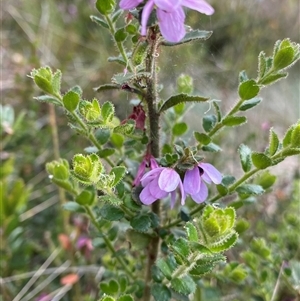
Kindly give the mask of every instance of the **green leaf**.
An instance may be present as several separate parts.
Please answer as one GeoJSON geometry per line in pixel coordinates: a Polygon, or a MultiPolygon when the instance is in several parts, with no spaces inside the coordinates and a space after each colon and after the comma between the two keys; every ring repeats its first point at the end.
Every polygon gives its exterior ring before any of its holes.
{"type": "Polygon", "coordinates": [[[219,146],[213,143],[209,143],[208,145],[205,145],[200,148],[204,151],[213,152],[218,152],[222,150],[219,146]]]}
{"type": "Polygon", "coordinates": [[[241,144],[238,150],[239,151],[241,164],[244,172],[246,172],[250,171],[252,166],[251,155],[251,149],[247,146],[243,144],[241,144]]]}
{"type": "Polygon", "coordinates": [[[295,148],[299,148],[300,146],[300,123],[298,124],[297,124],[295,128],[294,128],[292,133],[291,136],[291,147],[295,148]]]}
{"type": "Polygon", "coordinates": [[[111,122],[114,116],[114,111],[115,113],[114,107],[112,103],[107,101],[102,105],[101,112],[102,117],[105,123],[110,122],[111,122]]]}
{"type": "Polygon", "coordinates": [[[118,133],[112,133],[111,137],[111,141],[116,148],[121,148],[123,146],[124,140],[124,136],[118,133]]]}
{"type": "Polygon", "coordinates": [[[104,219],[112,221],[116,221],[122,219],[124,216],[124,212],[119,208],[109,204],[105,204],[100,210],[100,214],[104,219]]]}
{"type": "Polygon", "coordinates": [[[283,69],[287,67],[293,62],[295,53],[294,49],[292,46],[288,46],[281,49],[276,53],[273,61],[273,65],[275,70],[279,70],[283,69]]]}
{"type": "Polygon", "coordinates": [[[130,221],[130,225],[132,226],[132,228],[139,232],[147,232],[151,226],[151,219],[149,215],[143,214],[141,215],[136,216],[130,221]]]}
{"type": "Polygon", "coordinates": [[[269,173],[269,171],[266,171],[257,178],[256,179],[256,183],[261,186],[264,188],[262,189],[267,189],[271,187],[275,182],[276,180],[276,176],[269,173]]]}
{"type": "Polygon", "coordinates": [[[127,33],[125,30],[125,28],[122,28],[118,29],[115,33],[114,37],[117,43],[118,42],[122,42],[126,40],[128,34],[127,33]]]}
{"type": "Polygon", "coordinates": [[[204,130],[207,132],[208,132],[214,127],[217,122],[217,117],[214,115],[207,115],[203,117],[202,125],[204,130]]]}
{"type": "Polygon", "coordinates": [[[272,159],[263,153],[254,152],[251,154],[251,158],[254,166],[259,169],[264,169],[272,165],[272,159]]]}
{"type": "Polygon", "coordinates": [[[80,213],[85,213],[85,211],[84,207],[83,207],[77,203],[75,202],[70,201],[70,202],[65,203],[62,207],[66,210],[73,212],[80,213]]]}
{"type": "Polygon", "coordinates": [[[263,85],[267,85],[272,84],[283,78],[285,78],[289,75],[288,74],[287,72],[281,72],[277,73],[274,73],[269,75],[262,80],[261,81],[260,83],[263,85]]]}
{"type": "Polygon", "coordinates": [[[53,90],[54,93],[56,94],[60,94],[61,84],[61,80],[62,74],[60,70],[56,70],[56,71],[53,76],[52,79],[51,83],[53,90]]]}
{"type": "Polygon", "coordinates": [[[170,108],[180,103],[195,102],[204,102],[208,100],[210,98],[200,96],[196,96],[188,95],[183,93],[181,94],[175,95],[170,97],[169,99],[165,101],[161,107],[160,106],[159,112],[161,112],[165,111],[170,108]]]}
{"type": "Polygon", "coordinates": [[[128,280],[126,276],[125,275],[121,275],[118,280],[119,282],[120,287],[120,291],[123,293],[125,292],[128,284],[128,280]]]}
{"type": "Polygon", "coordinates": [[[295,125],[291,125],[293,126],[290,126],[286,132],[284,137],[283,140],[283,146],[284,148],[288,147],[291,143],[292,136],[293,130],[294,132],[295,125]]]}
{"type": "Polygon", "coordinates": [[[171,298],[171,293],[167,286],[166,286],[162,284],[154,283],[151,287],[151,294],[154,298],[157,301],[169,301],[171,298]]]}
{"type": "Polygon", "coordinates": [[[115,153],[115,149],[111,148],[106,148],[104,149],[103,149],[99,151],[98,151],[97,155],[98,154],[100,158],[105,158],[110,156],[114,154],[115,153]]]}
{"type": "MultiPolygon", "coordinates": [[[[291,156],[300,154],[300,148],[289,148],[284,150],[283,149],[282,154],[284,156],[291,156]]],[[[281,162],[280,160],[278,163],[281,162]]]]}
{"type": "Polygon", "coordinates": [[[125,123],[120,125],[114,128],[113,132],[125,135],[130,135],[134,132],[136,125],[135,121],[131,119],[130,119],[125,123]]]}
{"type": "Polygon", "coordinates": [[[212,252],[217,253],[223,252],[229,249],[234,246],[238,239],[238,235],[235,231],[229,238],[225,240],[220,243],[217,243],[217,244],[213,246],[209,246],[209,248],[212,252]]]}
{"type": "Polygon", "coordinates": [[[193,79],[191,76],[184,74],[182,74],[178,77],[177,82],[177,89],[179,93],[183,93],[189,95],[193,92],[193,79]]]}
{"type": "Polygon", "coordinates": [[[123,166],[115,166],[117,167],[113,167],[110,172],[110,175],[114,175],[114,180],[112,184],[112,187],[116,186],[122,179],[124,176],[126,172],[126,168],[123,166]]]}
{"type": "Polygon", "coordinates": [[[188,129],[188,127],[186,123],[184,122],[179,122],[181,123],[177,123],[173,126],[172,131],[173,135],[178,136],[180,136],[184,134],[188,129]]]}
{"type": "Polygon", "coordinates": [[[123,295],[117,299],[119,300],[117,301],[134,301],[133,297],[130,295],[123,295]]]}
{"type": "Polygon", "coordinates": [[[89,206],[93,204],[95,202],[96,198],[96,192],[93,186],[87,186],[83,191],[82,190],[80,194],[76,196],[75,200],[78,204],[82,205],[86,205],[89,206]]]}
{"type": "Polygon", "coordinates": [[[117,300],[110,296],[104,296],[104,297],[99,300],[102,301],[115,301],[117,300]]]}
{"type": "Polygon", "coordinates": [[[110,137],[110,130],[108,129],[102,128],[100,128],[96,130],[95,135],[96,138],[98,142],[102,145],[103,145],[108,142],[108,141],[110,137]]]}
{"type": "Polygon", "coordinates": [[[37,86],[42,90],[47,93],[52,94],[53,94],[53,89],[51,84],[50,81],[43,77],[39,75],[35,75],[34,77],[34,81],[37,86]]]}
{"type": "Polygon", "coordinates": [[[171,248],[180,256],[184,259],[186,259],[190,253],[190,251],[187,240],[183,238],[178,238],[173,244],[172,242],[171,248]]]}
{"type": "Polygon", "coordinates": [[[171,287],[176,291],[181,294],[186,295],[188,295],[195,292],[196,288],[196,285],[192,278],[189,276],[187,275],[181,278],[173,278],[171,281],[171,287]]]}
{"type": "Polygon", "coordinates": [[[119,91],[120,87],[120,86],[116,84],[103,84],[105,85],[101,85],[95,88],[93,88],[94,91],[99,92],[109,90],[113,90],[118,89],[119,91]]]}
{"type": "Polygon", "coordinates": [[[161,271],[167,279],[171,280],[172,276],[173,268],[172,270],[172,266],[171,268],[164,259],[158,259],[156,263],[157,266],[161,271]]]}
{"type": "Polygon", "coordinates": [[[239,86],[238,92],[241,99],[244,100],[248,100],[254,98],[259,93],[260,89],[255,80],[251,79],[241,83],[239,86]]]}
{"type": "Polygon", "coordinates": [[[185,228],[189,242],[198,242],[199,239],[197,230],[195,226],[191,222],[187,222],[185,226],[185,228]]]}
{"type": "Polygon", "coordinates": [[[194,132],[194,136],[197,141],[202,144],[205,145],[209,144],[211,142],[211,138],[207,135],[204,133],[194,132]]]}
{"type": "Polygon", "coordinates": [[[201,259],[196,262],[196,266],[190,271],[190,275],[194,277],[200,277],[211,271],[219,262],[226,262],[226,258],[223,255],[219,254],[215,254],[211,256],[205,258],[205,257],[201,259]]]}
{"type": "Polygon", "coordinates": [[[115,4],[116,6],[115,0],[97,0],[96,3],[96,7],[99,12],[104,15],[107,15],[113,13],[115,9],[115,4]]]}
{"type": "Polygon", "coordinates": [[[101,26],[105,28],[109,29],[109,26],[106,21],[105,21],[99,17],[95,16],[91,15],[93,16],[90,16],[91,20],[101,26]]]}
{"type": "Polygon", "coordinates": [[[182,40],[176,43],[174,43],[166,41],[163,42],[162,45],[167,46],[173,46],[182,44],[190,42],[196,40],[205,40],[209,39],[212,34],[212,31],[202,31],[197,29],[195,30],[189,31],[182,40]]]}
{"type": "Polygon", "coordinates": [[[80,100],[80,98],[79,94],[78,94],[73,91],[68,91],[63,97],[63,102],[64,106],[68,111],[72,112],[76,110],[80,100]]]}
{"type": "Polygon", "coordinates": [[[258,68],[258,75],[259,79],[263,77],[267,71],[266,57],[265,53],[263,51],[261,52],[260,53],[258,59],[259,63],[258,68]]]}
{"type": "Polygon", "coordinates": [[[117,281],[113,279],[109,281],[109,284],[110,294],[114,294],[118,293],[119,289],[119,285],[117,281]]]}
{"type": "Polygon", "coordinates": [[[253,98],[248,100],[243,102],[243,103],[239,108],[240,111],[245,111],[250,109],[254,107],[259,104],[262,100],[262,98],[256,97],[253,98]]]}
{"type": "Polygon", "coordinates": [[[246,122],[247,120],[248,119],[244,116],[230,116],[226,117],[226,118],[222,120],[222,124],[226,126],[235,126],[240,125],[246,122]]]}
{"type": "Polygon", "coordinates": [[[272,130],[274,129],[270,129],[269,144],[269,155],[272,156],[277,152],[279,145],[280,142],[278,137],[276,133],[272,130]]]}
{"type": "Polygon", "coordinates": [[[239,186],[236,190],[239,194],[244,195],[259,195],[263,193],[264,193],[264,188],[263,190],[262,186],[253,184],[246,184],[239,186]]]}

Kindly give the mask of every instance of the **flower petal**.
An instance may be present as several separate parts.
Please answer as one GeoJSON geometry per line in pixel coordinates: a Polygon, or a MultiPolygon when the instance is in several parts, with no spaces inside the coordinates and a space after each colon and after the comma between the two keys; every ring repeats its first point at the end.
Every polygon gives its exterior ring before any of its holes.
{"type": "Polygon", "coordinates": [[[181,180],[179,174],[174,170],[170,168],[164,168],[162,172],[160,173],[158,181],[159,188],[164,191],[169,192],[174,191],[178,185],[181,180]]]}
{"type": "Polygon", "coordinates": [[[177,9],[181,3],[182,0],[154,0],[156,6],[160,9],[167,12],[171,12],[177,9]]]}
{"type": "Polygon", "coordinates": [[[157,9],[157,14],[160,30],[163,36],[167,41],[174,42],[179,42],[185,35],[185,28],[184,24],[185,16],[182,7],[178,7],[177,9],[172,12],[165,12],[161,9],[157,9]]]}
{"type": "Polygon", "coordinates": [[[207,183],[211,183],[211,181],[216,184],[220,184],[222,180],[222,174],[212,165],[208,163],[202,163],[198,164],[198,166],[203,169],[204,173],[203,173],[202,177],[207,183]]]}
{"type": "Polygon", "coordinates": [[[185,193],[190,194],[196,194],[199,190],[201,181],[200,174],[198,166],[196,166],[191,170],[187,170],[184,177],[183,185],[185,193]]]}
{"type": "Polygon", "coordinates": [[[159,166],[156,161],[154,157],[151,156],[150,161],[150,168],[152,169],[159,168],[159,166]]]}
{"type": "Polygon", "coordinates": [[[146,36],[147,30],[147,25],[149,17],[153,9],[154,5],[154,0],[148,0],[146,4],[143,9],[142,13],[141,22],[141,34],[142,36],[146,36]]]}
{"type": "Polygon", "coordinates": [[[213,7],[206,2],[207,1],[201,0],[182,0],[181,5],[185,6],[191,9],[199,11],[199,12],[207,15],[211,15],[215,12],[214,11],[213,7]]]}
{"type": "Polygon", "coordinates": [[[158,177],[161,172],[164,168],[160,167],[160,168],[153,169],[144,174],[144,175],[141,179],[141,183],[143,187],[144,187],[155,178],[158,177]]]}
{"type": "Polygon", "coordinates": [[[201,203],[205,201],[208,195],[208,189],[206,185],[203,181],[201,181],[200,188],[199,192],[196,194],[191,195],[191,198],[197,203],[201,203]]]}
{"type": "Polygon", "coordinates": [[[181,195],[181,204],[182,206],[186,204],[185,203],[186,196],[182,182],[180,180],[179,184],[181,195]]]}
{"type": "Polygon", "coordinates": [[[135,178],[133,182],[133,186],[138,186],[140,183],[141,178],[142,178],[146,168],[146,163],[144,159],[141,164],[140,164],[135,178]]]}
{"type": "Polygon", "coordinates": [[[144,1],[142,0],[121,0],[119,4],[120,8],[126,10],[132,9],[136,7],[141,3],[144,1]]]}
{"type": "Polygon", "coordinates": [[[149,185],[147,185],[142,191],[139,196],[140,199],[142,203],[146,205],[150,205],[158,199],[154,197],[151,193],[149,189],[149,185]]]}
{"type": "Polygon", "coordinates": [[[146,186],[149,187],[149,190],[151,194],[151,195],[157,199],[161,199],[167,197],[169,193],[165,191],[160,189],[159,186],[158,182],[158,178],[157,177],[146,186]]]}

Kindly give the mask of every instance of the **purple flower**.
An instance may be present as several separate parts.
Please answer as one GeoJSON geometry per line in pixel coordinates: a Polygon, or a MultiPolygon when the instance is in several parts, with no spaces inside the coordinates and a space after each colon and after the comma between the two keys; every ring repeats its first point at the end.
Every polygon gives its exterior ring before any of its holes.
{"type": "Polygon", "coordinates": [[[176,196],[176,190],[179,185],[181,193],[181,204],[184,205],[185,201],[185,195],[182,182],[179,175],[176,171],[171,168],[162,167],[158,167],[150,171],[144,175],[141,179],[141,183],[144,188],[141,192],[139,197],[142,203],[146,205],[150,205],[157,200],[162,199],[166,197],[171,193],[171,208],[173,208],[175,204],[176,196]]]}
{"type": "Polygon", "coordinates": [[[140,165],[139,165],[137,173],[135,178],[133,182],[133,186],[137,186],[139,185],[144,174],[146,169],[146,167],[150,167],[151,170],[159,167],[155,159],[152,155],[146,154],[146,155],[140,165]]]}
{"type": "MultiPolygon", "coordinates": [[[[158,23],[162,34],[165,39],[171,42],[179,42],[185,35],[185,27],[184,23],[185,19],[185,14],[183,8],[183,6],[187,7],[191,9],[196,10],[203,14],[210,15],[214,13],[214,9],[204,0],[148,0],[145,5],[142,12],[141,25],[142,26],[141,33],[144,37],[146,34],[146,29],[148,20],[151,13],[154,7],[156,7],[157,13],[158,23]]],[[[120,7],[127,10],[132,9],[136,7],[144,1],[142,0],[120,0],[120,7]]]]}
{"type": "Polygon", "coordinates": [[[196,203],[200,203],[204,202],[208,195],[208,190],[205,182],[209,184],[211,183],[220,184],[222,180],[222,176],[220,172],[212,165],[208,163],[200,163],[191,170],[187,170],[184,177],[183,185],[185,193],[191,196],[191,197],[196,203]]]}

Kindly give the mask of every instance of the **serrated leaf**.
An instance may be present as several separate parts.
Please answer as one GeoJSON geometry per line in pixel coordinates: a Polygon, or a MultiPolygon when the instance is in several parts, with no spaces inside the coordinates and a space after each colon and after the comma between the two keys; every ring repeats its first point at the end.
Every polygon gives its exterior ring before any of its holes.
{"type": "Polygon", "coordinates": [[[248,119],[244,116],[230,116],[226,117],[226,118],[222,120],[222,124],[226,126],[235,126],[240,125],[246,122],[247,120],[248,119]]]}
{"type": "Polygon", "coordinates": [[[141,215],[136,216],[130,221],[130,225],[132,226],[132,228],[139,232],[147,232],[151,226],[151,219],[149,215],[143,214],[141,215]]]}
{"type": "Polygon", "coordinates": [[[117,301],[134,301],[133,297],[130,295],[123,295],[117,299],[119,300],[117,301]]]}
{"type": "Polygon", "coordinates": [[[255,167],[259,169],[264,169],[272,165],[272,159],[263,153],[253,152],[251,155],[252,162],[255,167]]]}
{"type": "Polygon", "coordinates": [[[217,122],[217,117],[214,115],[207,115],[203,117],[202,125],[204,130],[207,132],[208,132],[214,127],[217,122]]]}
{"type": "Polygon", "coordinates": [[[130,119],[125,123],[120,125],[114,128],[113,132],[125,135],[129,135],[133,133],[136,125],[135,121],[131,119],[130,119]]]}
{"type": "Polygon", "coordinates": [[[273,62],[274,69],[278,70],[283,69],[287,67],[293,62],[295,53],[294,49],[292,46],[289,46],[282,48],[275,54],[273,62]]]}
{"type": "Polygon", "coordinates": [[[205,145],[209,144],[211,142],[211,138],[207,135],[204,133],[194,132],[194,136],[197,141],[202,144],[205,145]]]}
{"type": "Polygon", "coordinates": [[[116,294],[119,290],[119,285],[117,281],[113,279],[109,281],[109,284],[110,294],[116,294]]]}
{"type": "Polygon", "coordinates": [[[252,166],[251,155],[252,152],[250,148],[247,146],[243,144],[241,144],[238,150],[239,151],[241,164],[244,172],[246,172],[250,171],[252,166]]]}
{"type": "Polygon", "coordinates": [[[159,112],[161,112],[165,111],[170,108],[176,105],[181,103],[196,102],[204,102],[208,100],[209,100],[209,98],[200,96],[193,96],[182,93],[180,94],[174,95],[172,96],[167,100],[163,103],[159,110],[159,112]]]}
{"type": "Polygon", "coordinates": [[[45,78],[39,75],[35,75],[34,77],[34,81],[37,86],[42,90],[47,93],[52,94],[53,94],[53,89],[51,83],[45,78]]]}
{"type": "Polygon", "coordinates": [[[256,97],[253,98],[248,100],[243,102],[244,103],[240,106],[239,110],[241,111],[245,111],[250,109],[254,107],[259,104],[262,100],[262,98],[256,97]]]}
{"type": "Polygon", "coordinates": [[[115,41],[119,43],[125,41],[127,37],[128,34],[127,33],[125,30],[125,28],[119,28],[115,33],[114,35],[115,41]]]}
{"type": "Polygon", "coordinates": [[[184,259],[187,258],[190,252],[189,246],[188,245],[188,241],[183,238],[178,238],[175,242],[171,244],[171,248],[180,256],[184,259]]]}
{"type": "Polygon", "coordinates": [[[199,239],[197,230],[195,226],[190,222],[187,222],[185,226],[185,228],[189,242],[198,242],[199,239]]]}
{"type": "Polygon", "coordinates": [[[114,110],[114,106],[110,101],[109,103],[108,101],[104,103],[101,108],[101,114],[103,119],[105,123],[110,122],[111,122],[114,116],[115,108],[114,110]]]}
{"type": "Polygon", "coordinates": [[[300,123],[296,125],[292,132],[291,137],[291,147],[294,148],[299,148],[300,146],[300,123]]]}
{"type": "MultiPolygon", "coordinates": [[[[282,156],[291,156],[300,154],[300,148],[289,148],[282,151],[282,156]]],[[[281,162],[280,159],[278,163],[275,164],[277,164],[281,162]]],[[[273,163],[274,165],[274,162],[273,163]]]]}
{"type": "Polygon", "coordinates": [[[53,92],[56,94],[60,94],[61,84],[61,80],[62,74],[60,70],[56,70],[56,71],[53,75],[51,83],[52,84],[53,92]]]}
{"type": "Polygon", "coordinates": [[[107,195],[103,195],[98,198],[100,202],[105,202],[115,206],[118,206],[122,204],[122,201],[118,198],[115,196],[107,195]]]}
{"type": "Polygon", "coordinates": [[[83,207],[77,203],[75,202],[70,202],[72,201],[65,203],[62,207],[66,210],[73,212],[80,213],[85,213],[85,211],[84,207],[83,207]]]}
{"type": "Polygon", "coordinates": [[[96,3],[96,7],[99,12],[104,15],[107,15],[113,13],[115,9],[115,4],[116,6],[115,0],[97,0],[96,3]]]}
{"type": "Polygon", "coordinates": [[[131,243],[133,249],[136,250],[141,250],[146,248],[150,242],[151,240],[151,236],[148,234],[139,232],[135,230],[131,229],[127,229],[126,233],[126,237],[129,242],[131,243]]]}
{"type": "Polygon", "coordinates": [[[46,95],[41,95],[43,96],[34,97],[34,99],[35,99],[42,102],[51,103],[55,105],[62,106],[62,105],[61,101],[56,98],[55,97],[46,95]]]}
{"type": "Polygon", "coordinates": [[[239,186],[236,190],[239,194],[250,195],[259,195],[263,193],[264,193],[264,189],[259,185],[251,184],[246,184],[239,186]]]}
{"type": "Polygon", "coordinates": [[[277,152],[279,145],[280,142],[278,137],[276,133],[275,133],[272,128],[270,131],[269,142],[269,155],[272,156],[277,152]]]}
{"type": "Polygon", "coordinates": [[[149,72],[143,72],[135,73],[127,72],[126,74],[122,73],[115,74],[112,79],[112,82],[116,84],[121,85],[136,81],[146,79],[151,78],[151,73],[149,72]]]}
{"type": "Polygon", "coordinates": [[[154,297],[155,301],[169,301],[171,298],[171,293],[167,286],[166,286],[162,284],[154,283],[151,287],[151,295],[154,297]]]}
{"type": "Polygon", "coordinates": [[[92,15],[91,17],[90,15],[91,20],[101,26],[105,28],[109,29],[109,26],[106,21],[105,21],[99,17],[97,16],[92,15]]]}
{"type": "Polygon", "coordinates": [[[264,188],[262,189],[267,189],[271,187],[275,182],[276,180],[276,176],[269,173],[269,171],[266,171],[257,178],[256,179],[256,183],[261,186],[264,188]]]}
{"type": "Polygon", "coordinates": [[[255,80],[251,79],[250,80],[240,83],[238,90],[239,95],[242,100],[248,100],[254,98],[259,93],[260,89],[255,80]]]}
{"type": "Polygon", "coordinates": [[[212,35],[212,31],[203,31],[196,29],[197,30],[193,30],[187,33],[186,34],[182,40],[176,43],[174,43],[166,41],[163,42],[162,45],[167,46],[174,46],[190,42],[196,40],[206,40],[212,35]]]}
{"type": "Polygon", "coordinates": [[[218,253],[223,252],[229,249],[234,246],[238,239],[238,235],[235,231],[230,237],[225,240],[221,241],[223,242],[217,244],[213,246],[209,246],[209,249],[213,252],[218,253]]]}
{"type": "Polygon", "coordinates": [[[117,167],[113,167],[110,172],[110,175],[114,175],[114,180],[112,184],[112,187],[116,186],[122,179],[124,176],[126,172],[126,168],[123,166],[115,166],[117,167]]]}
{"type": "Polygon", "coordinates": [[[295,125],[291,125],[293,126],[290,126],[286,132],[284,137],[283,140],[283,147],[285,148],[291,144],[291,139],[293,131],[295,127],[295,125]]]}
{"type": "Polygon", "coordinates": [[[116,299],[110,296],[104,296],[104,297],[99,300],[101,301],[116,301],[116,299]]]}
{"type": "Polygon", "coordinates": [[[173,135],[178,136],[180,136],[184,134],[188,129],[188,127],[186,123],[184,122],[179,122],[181,123],[177,123],[173,126],[172,131],[173,135]]]}
{"type": "Polygon", "coordinates": [[[164,275],[166,278],[170,280],[172,278],[172,274],[173,270],[167,263],[164,259],[158,259],[156,263],[156,265],[164,275]]]}
{"type": "Polygon", "coordinates": [[[124,216],[124,212],[119,208],[109,204],[105,204],[100,210],[100,215],[105,219],[111,221],[116,221],[122,219],[124,216]]]}
{"type": "Polygon", "coordinates": [[[269,75],[259,82],[263,85],[267,85],[272,84],[283,78],[285,78],[289,75],[288,74],[287,72],[279,72],[281,73],[277,73],[273,74],[275,73],[269,75]]]}
{"type": "Polygon", "coordinates": [[[196,285],[193,279],[188,275],[185,276],[181,278],[173,278],[171,281],[171,287],[176,291],[181,294],[186,295],[188,295],[195,292],[196,288],[196,285]]]}
{"type": "Polygon", "coordinates": [[[258,59],[259,62],[258,67],[258,77],[262,79],[265,74],[267,70],[266,60],[266,56],[264,52],[262,52],[264,51],[260,52],[258,59]]]}
{"type": "Polygon", "coordinates": [[[212,256],[201,259],[196,262],[196,266],[189,272],[191,276],[196,277],[200,277],[211,271],[219,262],[224,262],[227,260],[226,259],[223,255],[219,254],[215,254],[212,256]]]}

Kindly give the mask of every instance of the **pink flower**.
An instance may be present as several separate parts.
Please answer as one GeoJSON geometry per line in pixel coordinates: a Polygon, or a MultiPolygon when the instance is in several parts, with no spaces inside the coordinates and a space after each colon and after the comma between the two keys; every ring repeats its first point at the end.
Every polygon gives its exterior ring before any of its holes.
{"type": "Polygon", "coordinates": [[[162,199],[166,197],[171,193],[171,208],[173,208],[175,204],[176,198],[176,190],[179,186],[181,193],[181,204],[184,205],[185,201],[185,195],[182,182],[178,173],[174,169],[170,168],[162,167],[158,167],[146,173],[141,179],[141,183],[143,187],[144,187],[139,196],[142,203],[146,205],[150,205],[157,200],[162,199]]]}
{"type": "Polygon", "coordinates": [[[209,184],[211,183],[220,184],[222,180],[222,176],[220,172],[212,165],[208,163],[200,163],[191,170],[187,170],[185,174],[183,184],[184,190],[186,194],[191,196],[191,197],[196,203],[200,203],[204,202],[208,195],[208,190],[205,182],[209,184]]]}
{"type": "Polygon", "coordinates": [[[92,244],[92,240],[89,237],[85,236],[80,236],[77,241],[76,246],[78,250],[82,251],[84,255],[86,258],[90,258],[91,252],[94,248],[92,244]]]}
{"type": "MultiPolygon", "coordinates": [[[[157,13],[158,23],[162,34],[165,39],[171,42],[179,42],[185,35],[185,27],[184,23],[185,19],[185,14],[183,8],[183,6],[187,7],[191,9],[196,10],[203,14],[210,15],[214,13],[214,9],[204,0],[147,0],[142,12],[141,25],[142,26],[141,33],[144,37],[146,35],[147,25],[149,17],[154,7],[156,7],[157,13]]],[[[120,7],[127,10],[132,9],[136,7],[144,1],[142,0],[120,0],[120,7]]]]}
{"type": "Polygon", "coordinates": [[[143,160],[139,166],[136,176],[133,182],[133,186],[137,186],[139,185],[144,174],[146,169],[146,167],[150,167],[151,170],[159,167],[155,159],[152,155],[148,154],[147,153],[143,160]]]}

